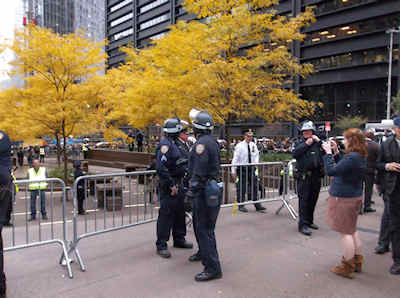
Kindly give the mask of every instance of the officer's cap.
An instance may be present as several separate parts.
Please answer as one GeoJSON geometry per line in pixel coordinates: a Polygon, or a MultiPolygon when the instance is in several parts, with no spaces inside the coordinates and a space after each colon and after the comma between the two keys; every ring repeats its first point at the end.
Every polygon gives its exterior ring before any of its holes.
{"type": "Polygon", "coordinates": [[[253,131],[250,129],[249,130],[245,132],[245,136],[248,136],[253,137],[254,135],[253,131]]]}
{"type": "Polygon", "coordinates": [[[399,116],[395,118],[394,118],[393,122],[394,126],[398,127],[399,129],[400,127],[400,116],[399,116]]]}
{"type": "Polygon", "coordinates": [[[81,161],[79,160],[75,160],[73,164],[74,168],[77,168],[81,166],[81,161]]]}

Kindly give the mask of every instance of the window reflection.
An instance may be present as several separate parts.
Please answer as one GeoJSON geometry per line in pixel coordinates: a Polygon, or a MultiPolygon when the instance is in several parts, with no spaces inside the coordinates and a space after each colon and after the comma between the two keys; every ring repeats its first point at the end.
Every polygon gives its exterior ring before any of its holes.
{"type": "MultiPolygon", "coordinates": [[[[376,49],[357,52],[349,53],[315,59],[313,59],[306,62],[313,64],[316,70],[318,70],[336,67],[356,66],[359,65],[367,64],[384,62],[388,62],[388,50],[385,48],[379,48],[381,49],[376,49]]],[[[398,60],[399,56],[399,51],[397,49],[393,51],[393,61],[398,60]]]]}
{"type": "Polygon", "coordinates": [[[375,0],[327,0],[317,5],[315,10],[316,14],[319,14],[333,11],[344,8],[366,3],[375,2],[375,0]]]}
{"type": "Polygon", "coordinates": [[[305,45],[317,43],[322,41],[343,38],[347,36],[364,33],[371,32],[379,30],[385,30],[391,28],[397,27],[400,23],[400,15],[398,14],[391,15],[382,17],[349,24],[330,28],[325,28],[321,31],[313,32],[308,34],[304,42],[305,45]]]}

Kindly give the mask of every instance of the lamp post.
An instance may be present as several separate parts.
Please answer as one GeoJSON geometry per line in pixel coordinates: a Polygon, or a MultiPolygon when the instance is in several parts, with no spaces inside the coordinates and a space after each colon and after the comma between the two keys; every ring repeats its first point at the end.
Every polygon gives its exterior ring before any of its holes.
{"type": "Polygon", "coordinates": [[[400,25],[398,30],[394,29],[390,29],[385,32],[390,35],[389,54],[389,63],[388,78],[388,82],[387,99],[387,103],[386,118],[389,119],[390,119],[391,104],[391,88],[392,74],[392,70],[393,50],[393,34],[396,33],[400,33],[400,25]]]}

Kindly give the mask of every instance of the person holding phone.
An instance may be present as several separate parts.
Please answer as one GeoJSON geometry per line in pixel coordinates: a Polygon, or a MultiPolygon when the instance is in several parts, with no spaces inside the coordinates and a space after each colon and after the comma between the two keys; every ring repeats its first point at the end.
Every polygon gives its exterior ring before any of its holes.
{"type": "Polygon", "coordinates": [[[356,227],[358,215],[362,204],[363,180],[366,167],[366,159],[368,152],[364,134],[358,128],[351,128],[344,131],[344,139],[345,153],[342,158],[338,155],[339,151],[335,142],[323,142],[322,147],[326,154],[323,159],[327,176],[333,177],[329,190],[328,205],[326,219],[328,225],[331,229],[340,233],[343,252],[342,260],[340,265],[333,268],[331,271],[336,274],[348,278],[353,278],[353,272],[362,272],[363,257],[361,253],[361,242],[356,227]]]}

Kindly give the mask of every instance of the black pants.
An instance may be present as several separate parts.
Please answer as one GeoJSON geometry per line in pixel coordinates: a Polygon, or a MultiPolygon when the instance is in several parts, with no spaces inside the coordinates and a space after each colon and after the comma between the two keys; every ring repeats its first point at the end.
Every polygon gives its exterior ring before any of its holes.
{"type": "Polygon", "coordinates": [[[77,197],[78,209],[78,213],[83,213],[85,211],[83,206],[84,204],[85,197],[85,193],[84,189],[77,188],[77,197]]]}
{"type": "Polygon", "coordinates": [[[314,223],[314,212],[318,198],[321,186],[321,182],[320,171],[316,172],[312,172],[311,175],[307,175],[300,177],[297,181],[297,187],[299,202],[299,221],[298,226],[300,230],[304,226],[310,225],[314,223]]]}
{"type": "Polygon", "coordinates": [[[143,152],[143,144],[142,143],[138,143],[138,152],[143,152]]]}
{"type": "Polygon", "coordinates": [[[384,202],[384,211],[381,219],[380,232],[379,236],[378,245],[386,247],[389,247],[390,243],[390,210],[389,201],[384,194],[383,198],[384,202]]]}
{"type": "Polygon", "coordinates": [[[371,206],[371,200],[373,191],[374,179],[375,178],[374,174],[366,174],[364,177],[364,184],[365,188],[364,197],[364,208],[372,207],[371,206]]]}
{"type": "MultiPolygon", "coordinates": [[[[0,295],[3,295],[6,293],[6,279],[4,271],[4,254],[3,245],[2,230],[3,226],[4,225],[0,224],[0,295]]],[[[4,296],[0,296],[2,297],[4,296]]]]}
{"type": "MultiPolygon", "coordinates": [[[[248,201],[252,200],[253,201],[257,201],[258,199],[259,182],[255,173],[256,168],[252,166],[242,166],[237,169],[238,180],[239,179],[238,183],[236,184],[237,200],[238,203],[245,202],[246,192],[248,201]]],[[[255,206],[259,206],[259,203],[256,203],[255,206]]]]}
{"type": "Polygon", "coordinates": [[[22,157],[18,157],[18,163],[21,168],[23,166],[24,158],[22,157]]]}
{"type": "Polygon", "coordinates": [[[208,207],[204,195],[204,191],[200,191],[195,195],[193,207],[194,206],[193,210],[195,226],[195,233],[198,243],[202,261],[204,267],[204,271],[211,273],[218,273],[222,272],[216,245],[215,229],[216,223],[220,209],[220,206],[214,207],[208,207]]]}
{"type": "Polygon", "coordinates": [[[400,264],[400,183],[397,183],[396,187],[392,194],[389,197],[389,203],[390,225],[390,235],[392,246],[392,255],[394,263],[400,264]]]}
{"type": "Polygon", "coordinates": [[[40,163],[44,163],[45,161],[45,155],[40,154],[40,163]]]}
{"type": "Polygon", "coordinates": [[[185,213],[184,206],[184,193],[180,191],[177,195],[171,196],[169,191],[163,190],[160,195],[160,206],[159,213],[157,221],[157,238],[156,245],[158,250],[167,249],[167,243],[170,237],[171,231],[172,229],[172,232],[174,243],[181,243],[185,241],[186,231],[185,213]]]}

